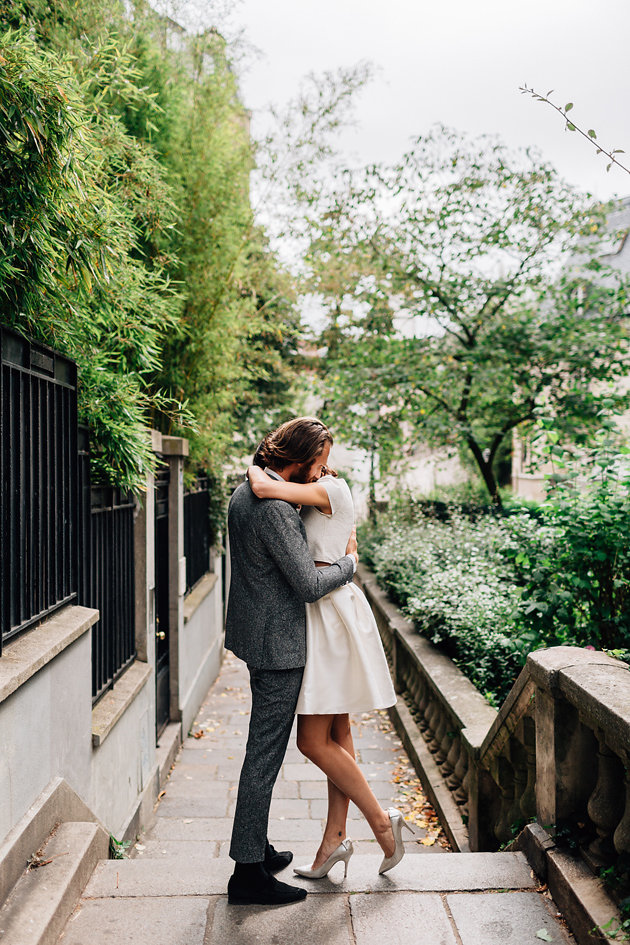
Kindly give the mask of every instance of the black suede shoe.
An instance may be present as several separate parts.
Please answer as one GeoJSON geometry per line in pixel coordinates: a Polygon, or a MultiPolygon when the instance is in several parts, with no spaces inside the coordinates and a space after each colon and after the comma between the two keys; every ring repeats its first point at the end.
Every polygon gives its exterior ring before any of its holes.
{"type": "Polygon", "coordinates": [[[274,847],[267,841],[264,861],[264,865],[268,872],[275,873],[285,869],[291,862],[293,858],[292,852],[288,851],[276,851],[274,847]]]}
{"type": "Polygon", "coordinates": [[[280,882],[266,870],[263,863],[251,864],[241,864],[237,863],[233,874],[228,883],[228,903],[235,905],[248,905],[252,904],[273,905],[283,905],[301,901],[306,898],[306,890],[280,882]]]}

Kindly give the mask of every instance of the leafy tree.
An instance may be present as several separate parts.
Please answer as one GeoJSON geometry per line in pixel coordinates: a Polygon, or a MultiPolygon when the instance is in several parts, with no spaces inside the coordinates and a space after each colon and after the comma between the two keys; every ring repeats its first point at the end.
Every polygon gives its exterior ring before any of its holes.
{"type": "MultiPolygon", "coordinates": [[[[372,167],[360,175],[347,173],[343,186],[320,202],[316,247],[326,231],[326,251],[318,257],[316,271],[328,265],[329,257],[339,272],[347,308],[342,334],[353,340],[369,329],[375,306],[362,306],[367,291],[386,294],[397,330],[400,366],[382,374],[383,404],[396,395],[429,443],[463,445],[471,454],[492,498],[501,503],[495,468],[500,450],[514,428],[545,413],[553,415],[561,435],[581,439],[597,426],[601,412],[619,411],[629,399],[612,385],[628,370],[627,334],[624,319],[628,302],[628,280],[600,262],[607,210],[562,182],[553,168],[528,151],[513,153],[493,138],[474,142],[440,127],[417,141],[396,165],[372,167]]],[[[363,400],[361,372],[348,384],[354,387],[356,405],[363,400]]],[[[386,319],[379,331],[387,336],[393,332],[386,319]]]]}
{"type": "Polygon", "coordinates": [[[215,29],[191,37],[140,0],[130,4],[116,0],[0,0],[0,94],[0,173],[5,189],[0,207],[0,293],[5,301],[3,320],[74,357],[79,364],[81,417],[91,425],[95,473],[121,486],[140,490],[153,461],[146,426],[191,438],[190,474],[201,468],[212,476],[220,506],[223,468],[236,451],[248,448],[291,407],[300,330],[293,274],[282,267],[249,203],[250,176],[257,158],[270,204],[280,192],[288,194],[309,168],[332,153],[330,144],[358,80],[352,71],[339,82],[331,75],[315,81],[278,124],[279,131],[252,149],[248,116],[240,101],[231,47],[215,29]]]}
{"type": "Polygon", "coordinates": [[[403,351],[397,339],[383,337],[377,334],[367,334],[356,340],[342,340],[326,363],[322,388],[324,399],[321,415],[347,445],[365,451],[369,458],[369,490],[368,505],[370,517],[374,518],[376,506],[376,482],[387,474],[393,460],[402,454],[404,443],[404,422],[408,415],[407,404],[403,393],[406,381],[406,371],[402,361],[403,351]]]}
{"type": "Polygon", "coordinates": [[[630,655],[630,470],[627,446],[620,451],[609,425],[597,434],[592,445],[578,463],[555,441],[545,447],[556,469],[549,481],[547,500],[541,507],[541,527],[522,535],[519,543],[508,551],[523,587],[519,609],[522,626],[521,645],[524,650],[543,645],[568,644],[613,649],[626,660],[630,655]]]}

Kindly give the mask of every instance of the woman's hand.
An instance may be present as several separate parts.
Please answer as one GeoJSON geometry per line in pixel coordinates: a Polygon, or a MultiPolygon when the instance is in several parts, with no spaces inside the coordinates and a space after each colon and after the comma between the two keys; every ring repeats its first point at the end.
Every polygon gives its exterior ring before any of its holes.
{"type": "Polygon", "coordinates": [[[356,527],[353,527],[351,534],[348,541],[345,553],[354,556],[358,564],[359,560],[357,540],[356,539],[356,527]]]}
{"type": "Polygon", "coordinates": [[[247,477],[249,481],[250,487],[254,493],[259,498],[263,496],[263,491],[265,483],[269,481],[269,478],[261,468],[255,465],[250,465],[247,470],[247,477]]]}

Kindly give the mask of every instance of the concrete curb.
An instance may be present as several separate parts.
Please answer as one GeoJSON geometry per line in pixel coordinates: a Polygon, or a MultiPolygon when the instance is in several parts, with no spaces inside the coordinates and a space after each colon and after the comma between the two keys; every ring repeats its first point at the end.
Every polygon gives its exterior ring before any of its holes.
{"type": "Polygon", "coordinates": [[[388,710],[391,720],[420,779],[428,798],[438,814],[441,823],[452,847],[458,852],[470,852],[467,827],[464,823],[458,808],[406,704],[400,697],[398,703],[388,710]]]}

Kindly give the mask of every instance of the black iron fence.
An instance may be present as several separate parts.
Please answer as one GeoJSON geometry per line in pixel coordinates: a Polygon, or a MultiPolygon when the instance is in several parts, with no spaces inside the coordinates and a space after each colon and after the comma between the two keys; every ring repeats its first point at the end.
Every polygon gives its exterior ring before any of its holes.
{"type": "Polygon", "coordinates": [[[0,653],[2,643],[77,597],[78,534],[76,365],[46,346],[30,342],[11,330],[0,326],[0,570],[0,653]]]}
{"type": "Polygon", "coordinates": [[[207,477],[199,477],[191,487],[184,495],[184,552],[186,559],[186,593],[188,593],[192,588],[209,569],[209,555],[212,538],[210,516],[210,502],[209,483],[207,477]]]}
{"type": "Polygon", "coordinates": [[[79,603],[99,610],[99,620],[92,628],[92,694],[94,702],[98,701],[135,658],[135,622],[134,497],[112,487],[91,485],[89,475],[89,457],[87,431],[80,427],[79,438],[79,473],[81,504],[81,515],[79,603]]]}
{"type": "MultiPolygon", "coordinates": [[[[74,602],[100,610],[100,620],[92,627],[92,695],[96,702],[135,658],[134,499],[116,489],[96,485],[90,482],[88,431],[77,423],[76,364],[51,349],[29,341],[9,329],[0,326],[1,373],[0,382],[0,644],[41,620],[65,604],[74,602]]],[[[184,495],[184,551],[186,558],[186,592],[208,571],[212,537],[208,478],[200,477],[184,495]]],[[[159,632],[162,650],[167,651],[168,595],[168,467],[164,466],[156,476],[156,556],[159,632]]]]}
{"type": "Polygon", "coordinates": [[[62,606],[72,602],[99,609],[101,618],[92,629],[93,700],[101,696],[135,657],[135,621],[133,539],[134,500],[114,489],[94,487],[90,482],[87,431],[77,425],[77,365],[48,347],[30,341],[0,325],[0,645],[45,618],[62,606]]]}

